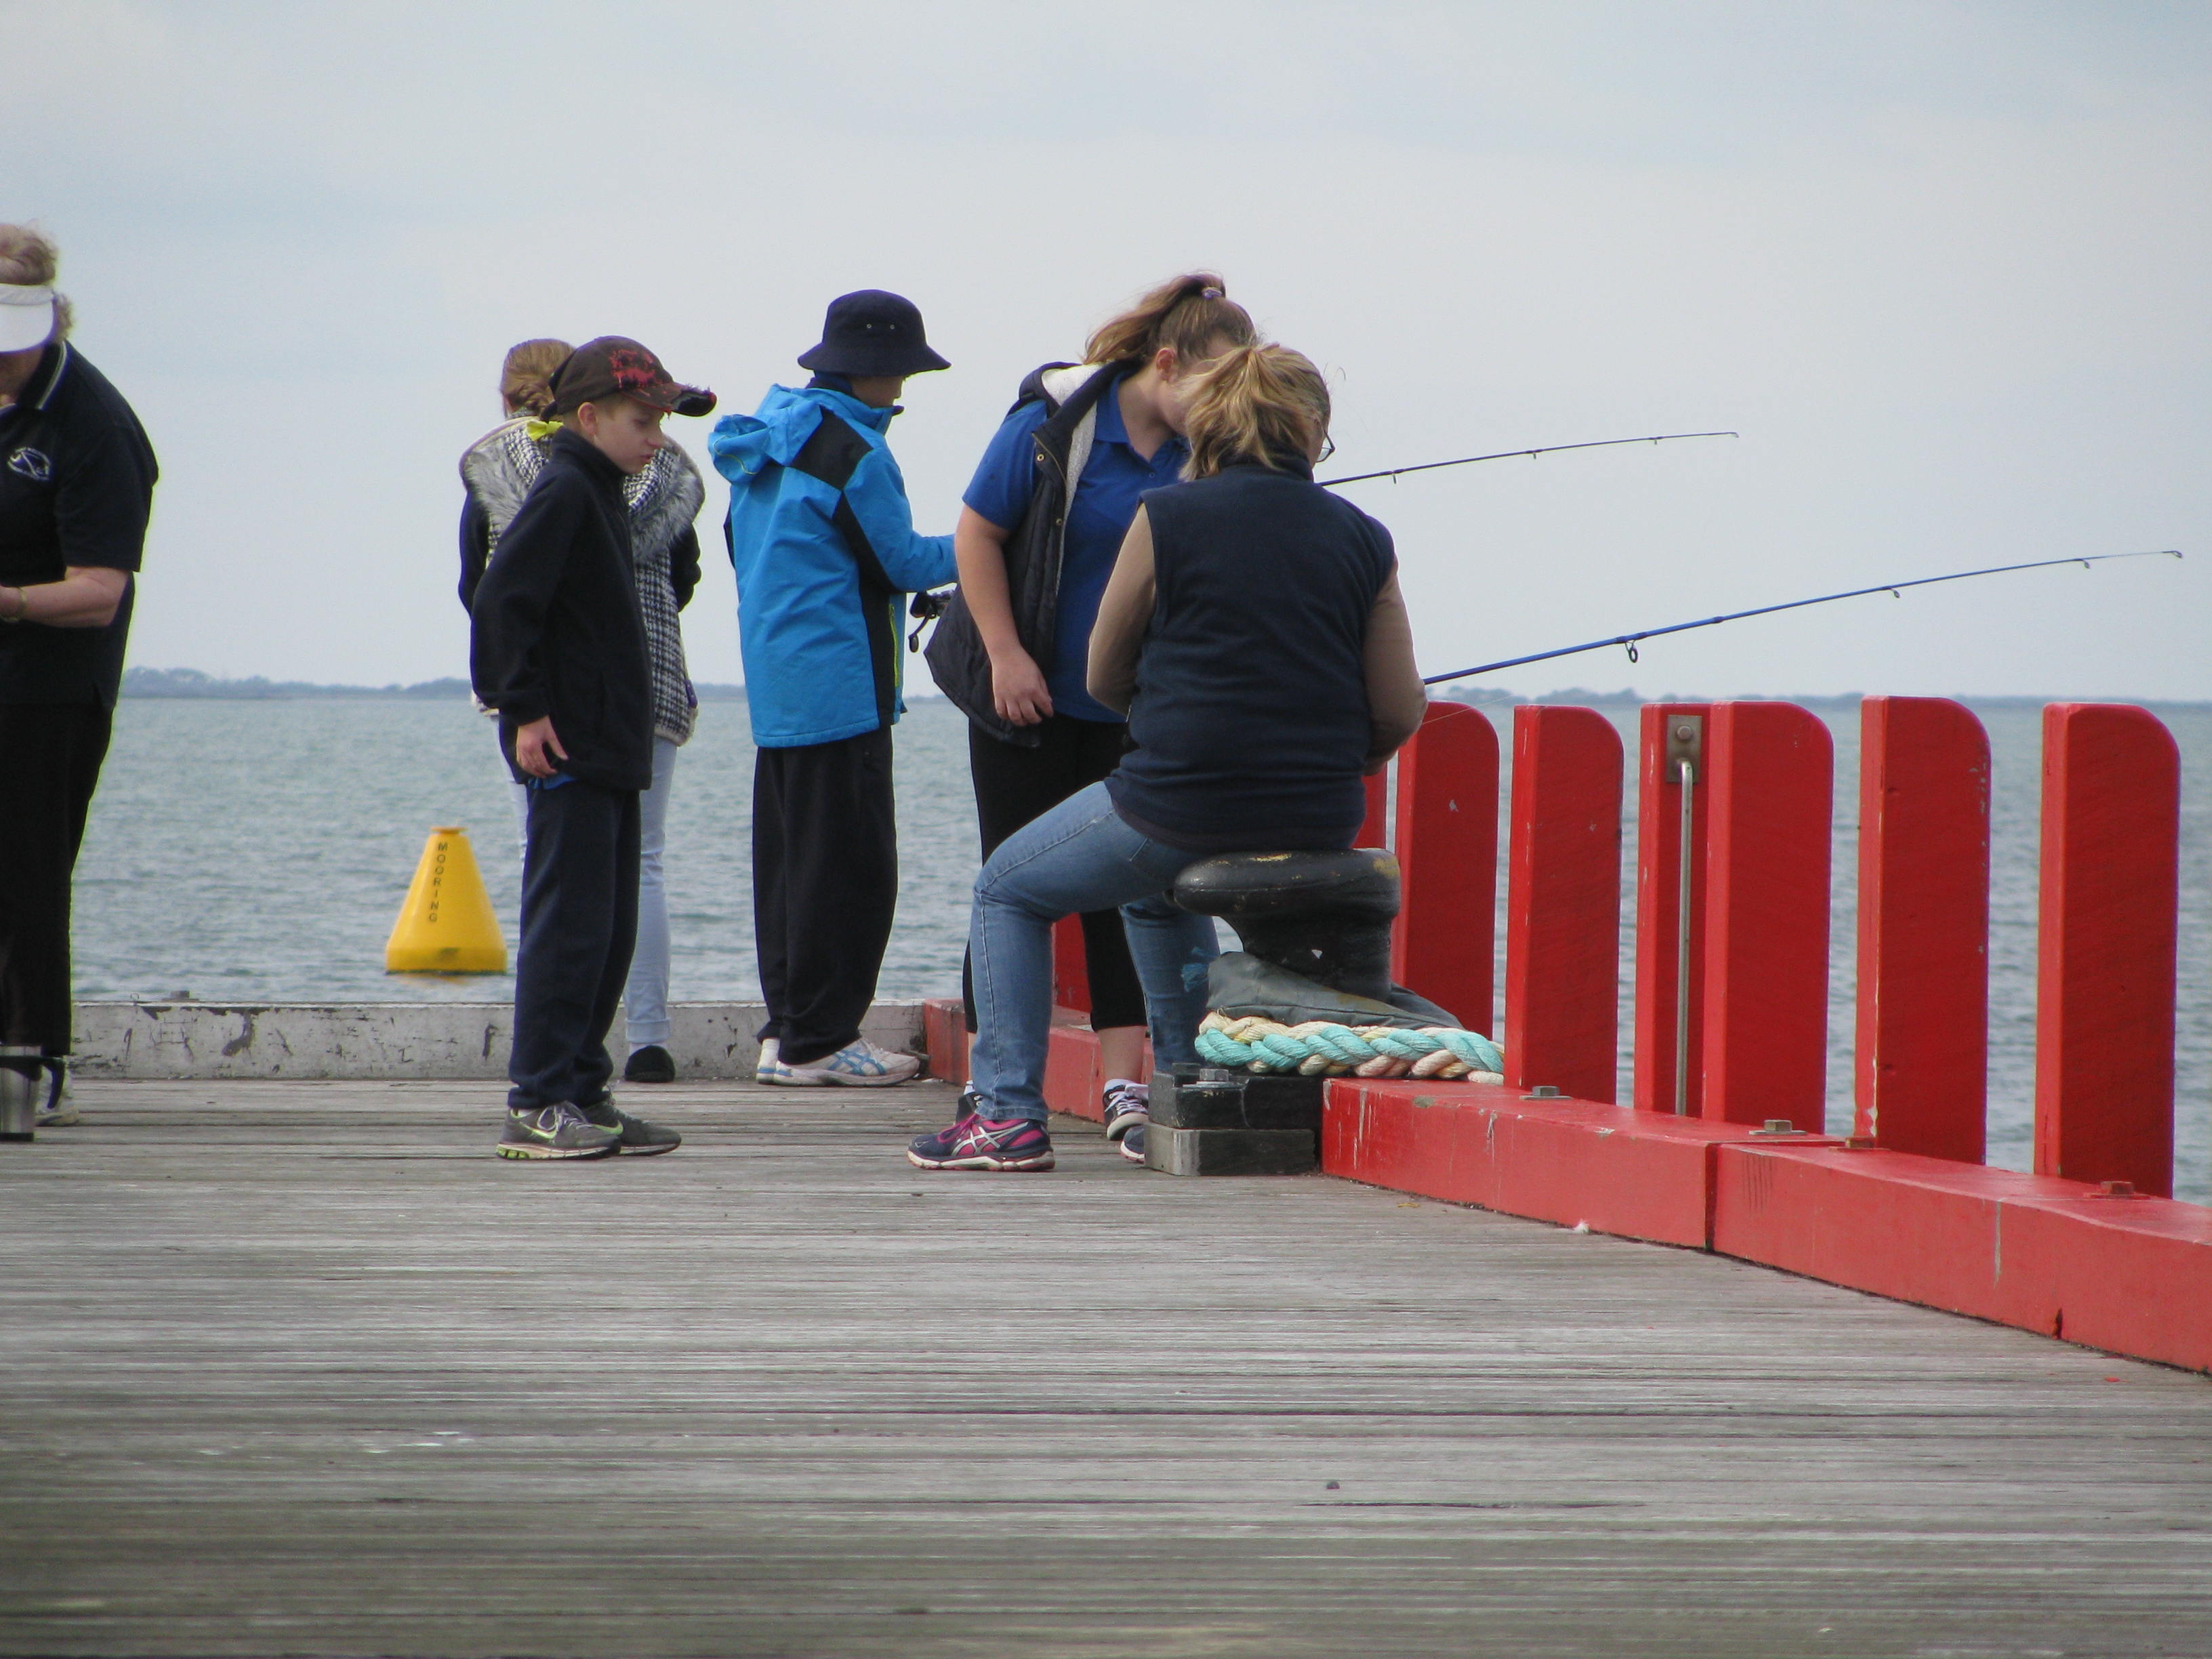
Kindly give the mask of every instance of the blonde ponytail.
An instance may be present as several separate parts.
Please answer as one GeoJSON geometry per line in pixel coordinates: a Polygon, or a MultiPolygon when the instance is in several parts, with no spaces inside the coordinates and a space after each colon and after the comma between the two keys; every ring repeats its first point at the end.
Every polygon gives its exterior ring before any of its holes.
{"type": "Polygon", "coordinates": [[[1272,343],[1240,346],[1224,355],[1199,376],[1185,407],[1189,455],[1182,474],[1188,481],[1206,477],[1239,463],[1275,464],[1294,459],[1303,463],[1327,433],[1332,410],[1323,375],[1306,356],[1288,348],[1272,343]]]}
{"type": "Polygon", "coordinates": [[[517,412],[542,417],[553,404],[550,378],[572,354],[574,348],[564,341],[543,337],[522,342],[509,349],[503,362],[500,390],[506,403],[517,412]]]}
{"type": "Polygon", "coordinates": [[[1084,347],[1086,363],[1144,362],[1164,347],[1172,347],[1185,364],[1206,360],[1218,342],[1233,346],[1253,344],[1259,337],[1251,319],[1242,306],[1226,299],[1224,280],[1215,273],[1196,272],[1178,276],[1146,293],[1131,308],[1096,329],[1084,347]]]}

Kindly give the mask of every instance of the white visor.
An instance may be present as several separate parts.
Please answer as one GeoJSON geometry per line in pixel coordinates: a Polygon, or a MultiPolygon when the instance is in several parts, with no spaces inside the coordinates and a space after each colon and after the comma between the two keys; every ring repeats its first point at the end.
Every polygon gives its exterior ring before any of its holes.
{"type": "Polygon", "coordinates": [[[56,319],[54,291],[50,288],[0,284],[0,353],[19,352],[44,345],[53,334],[56,319]]]}

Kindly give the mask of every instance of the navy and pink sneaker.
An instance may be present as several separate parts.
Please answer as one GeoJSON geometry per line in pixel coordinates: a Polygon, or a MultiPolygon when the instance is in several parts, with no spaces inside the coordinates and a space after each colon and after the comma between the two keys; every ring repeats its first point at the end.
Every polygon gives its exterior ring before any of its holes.
{"type": "Polygon", "coordinates": [[[959,1093],[955,1121],[946,1128],[917,1138],[909,1144],[908,1155],[911,1162],[922,1168],[945,1168],[943,1160],[951,1157],[952,1146],[975,1115],[981,1098],[971,1085],[963,1085],[959,1093]]]}
{"type": "Polygon", "coordinates": [[[969,1112],[947,1128],[917,1139],[908,1146],[908,1158],[914,1165],[927,1170],[979,1170],[991,1171],[1044,1171],[1054,1167],[1054,1156],[1048,1133],[1042,1121],[1024,1118],[993,1120],[969,1112]]]}

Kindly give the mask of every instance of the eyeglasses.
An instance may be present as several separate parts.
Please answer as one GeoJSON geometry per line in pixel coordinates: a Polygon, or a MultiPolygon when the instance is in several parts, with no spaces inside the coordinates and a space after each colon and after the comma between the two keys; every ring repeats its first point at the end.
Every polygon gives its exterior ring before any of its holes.
{"type": "Polygon", "coordinates": [[[1318,465],[1328,461],[1335,453],[1336,447],[1332,439],[1325,434],[1322,445],[1315,464],[1318,465]]]}

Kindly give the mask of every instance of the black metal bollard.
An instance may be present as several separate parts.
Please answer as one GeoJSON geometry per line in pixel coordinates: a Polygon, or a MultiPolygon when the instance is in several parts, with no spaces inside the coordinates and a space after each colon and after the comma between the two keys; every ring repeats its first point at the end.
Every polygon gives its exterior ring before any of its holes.
{"type": "Polygon", "coordinates": [[[1390,933],[1400,903],[1399,868],[1395,856],[1378,848],[1333,853],[1240,854],[1207,859],[1188,866],[1177,878],[1172,896],[1182,908],[1229,921],[1252,956],[1332,989],[1380,1000],[1390,994],[1390,933]]]}

